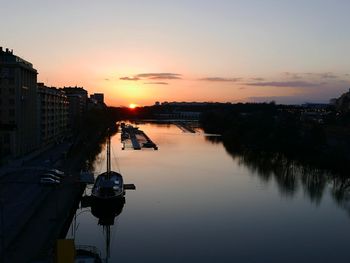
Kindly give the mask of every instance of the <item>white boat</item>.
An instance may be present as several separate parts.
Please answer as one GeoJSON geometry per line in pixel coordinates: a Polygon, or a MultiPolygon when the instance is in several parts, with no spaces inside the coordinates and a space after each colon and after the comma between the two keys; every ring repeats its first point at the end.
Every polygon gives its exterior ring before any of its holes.
{"type": "Polygon", "coordinates": [[[108,136],[107,143],[107,171],[97,176],[96,180],[93,187],[91,195],[96,201],[102,201],[106,202],[109,200],[113,200],[123,198],[125,193],[124,188],[123,178],[121,174],[117,173],[118,172],[111,171],[111,160],[110,151],[111,143],[110,136],[108,136]]]}
{"type": "Polygon", "coordinates": [[[92,191],[91,195],[95,198],[103,200],[107,200],[111,199],[122,198],[124,195],[123,179],[121,175],[121,174],[118,173],[113,171],[108,171],[106,172],[101,174],[97,177],[94,185],[92,191]]]}

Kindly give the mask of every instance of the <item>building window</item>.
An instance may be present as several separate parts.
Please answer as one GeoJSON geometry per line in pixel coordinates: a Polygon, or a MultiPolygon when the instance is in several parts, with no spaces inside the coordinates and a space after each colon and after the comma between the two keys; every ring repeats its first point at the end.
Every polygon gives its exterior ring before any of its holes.
{"type": "Polygon", "coordinates": [[[10,135],[9,133],[5,133],[3,139],[4,137],[4,142],[5,144],[9,144],[10,142],[10,138],[11,140],[10,135]]]}
{"type": "Polygon", "coordinates": [[[14,78],[15,74],[15,69],[13,68],[9,68],[9,74],[8,72],[9,77],[10,77],[14,78]]]}
{"type": "Polygon", "coordinates": [[[9,112],[9,116],[14,116],[15,114],[15,110],[14,109],[10,109],[9,112]]]}

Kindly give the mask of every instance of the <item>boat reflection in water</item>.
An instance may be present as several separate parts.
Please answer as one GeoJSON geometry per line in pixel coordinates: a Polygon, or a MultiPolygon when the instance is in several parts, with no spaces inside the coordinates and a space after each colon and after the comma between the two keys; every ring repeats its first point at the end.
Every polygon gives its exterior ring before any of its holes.
{"type": "MultiPolygon", "coordinates": [[[[102,225],[105,238],[105,253],[106,257],[104,262],[108,262],[110,257],[111,225],[113,226],[115,220],[121,213],[125,204],[125,190],[134,190],[137,188],[132,184],[125,184],[121,174],[113,171],[111,171],[111,141],[109,136],[107,140],[107,171],[97,176],[96,180],[91,191],[91,195],[83,196],[81,201],[82,207],[91,207],[91,214],[98,219],[98,225],[102,225]]],[[[100,257],[94,257],[92,262],[102,262],[100,257]]],[[[88,252],[92,255],[96,255],[99,253],[92,253],[84,250],[86,258],[88,252]]],[[[77,254],[79,254],[79,250],[77,248],[77,254]]],[[[78,261],[82,263],[87,261],[78,261]]],[[[79,260],[83,260],[80,257],[79,260]]]]}
{"type": "Polygon", "coordinates": [[[94,200],[92,201],[91,212],[97,219],[98,217],[98,224],[104,226],[109,226],[114,224],[114,219],[119,215],[120,215],[123,209],[125,202],[125,198],[123,195],[122,197],[116,198],[112,202],[108,202],[104,204],[102,203],[98,200],[94,200]]]}
{"type": "Polygon", "coordinates": [[[104,227],[103,228],[105,238],[105,253],[106,257],[105,262],[108,262],[110,255],[110,246],[111,236],[110,229],[112,225],[114,225],[115,218],[119,216],[122,212],[125,202],[125,196],[121,196],[117,198],[114,198],[113,202],[109,201],[104,204],[99,201],[101,200],[96,199],[92,201],[91,211],[92,215],[98,218],[98,224],[104,227]]]}
{"type": "Polygon", "coordinates": [[[90,208],[91,214],[98,219],[98,225],[101,225],[103,227],[103,231],[105,242],[105,259],[102,261],[101,254],[95,246],[82,245],[76,246],[76,255],[75,262],[92,262],[97,263],[108,262],[110,258],[111,229],[111,226],[113,226],[117,217],[122,213],[125,203],[125,199],[124,194],[115,199],[114,197],[113,202],[109,200],[103,203],[100,199],[93,198],[93,196],[83,196],[82,201],[82,207],[86,208],[90,208]]]}

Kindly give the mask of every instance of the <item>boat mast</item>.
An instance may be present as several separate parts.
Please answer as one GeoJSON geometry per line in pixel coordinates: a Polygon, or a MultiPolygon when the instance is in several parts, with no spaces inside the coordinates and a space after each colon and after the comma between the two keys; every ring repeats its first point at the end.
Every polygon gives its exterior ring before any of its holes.
{"type": "Polygon", "coordinates": [[[111,163],[110,148],[111,141],[110,136],[109,129],[108,131],[107,146],[107,159],[106,157],[107,161],[107,175],[109,179],[111,168],[111,163]]]}

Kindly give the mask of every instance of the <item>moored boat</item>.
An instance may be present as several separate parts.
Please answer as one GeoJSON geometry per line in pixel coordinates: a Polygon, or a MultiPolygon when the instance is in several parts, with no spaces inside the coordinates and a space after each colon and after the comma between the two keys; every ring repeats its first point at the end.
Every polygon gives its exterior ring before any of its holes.
{"type": "Polygon", "coordinates": [[[95,198],[101,199],[102,200],[106,200],[118,198],[122,198],[124,196],[123,177],[119,173],[112,171],[108,172],[106,172],[99,175],[96,179],[91,195],[95,198]]]}
{"type": "Polygon", "coordinates": [[[91,194],[95,201],[101,201],[105,202],[110,201],[117,199],[123,198],[125,192],[124,187],[123,178],[121,174],[113,171],[111,171],[111,158],[110,153],[111,141],[109,136],[107,140],[107,158],[106,156],[107,162],[107,171],[97,176],[91,194]]]}

